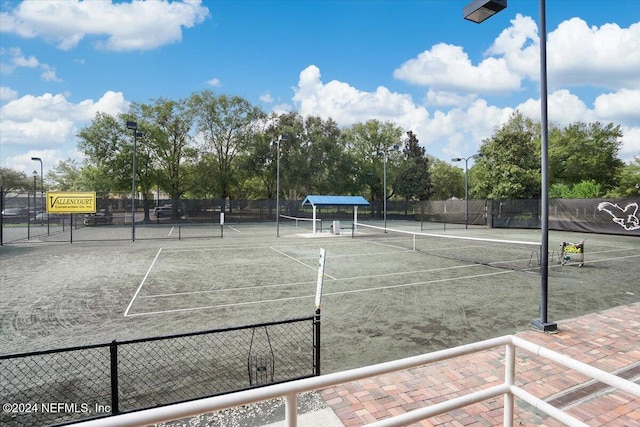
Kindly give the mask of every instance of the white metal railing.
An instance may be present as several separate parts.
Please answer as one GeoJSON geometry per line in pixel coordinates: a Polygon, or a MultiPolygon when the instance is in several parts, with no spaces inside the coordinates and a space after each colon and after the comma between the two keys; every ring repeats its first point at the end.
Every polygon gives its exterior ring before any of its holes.
{"type": "Polygon", "coordinates": [[[518,397],[543,412],[569,426],[579,426],[584,427],[588,425],[549,404],[514,384],[516,373],[515,368],[516,348],[522,349],[576,371],[636,397],[640,399],[640,385],[514,336],[509,335],[421,355],[350,370],[213,397],[77,423],[82,426],[142,426],[189,417],[282,397],[285,397],[286,427],[297,427],[297,402],[298,394],[421,366],[506,345],[504,383],[443,402],[372,423],[368,427],[395,427],[413,423],[498,396],[504,395],[504,426],[512,427],[513,421],[514,397],[518,397]]]}

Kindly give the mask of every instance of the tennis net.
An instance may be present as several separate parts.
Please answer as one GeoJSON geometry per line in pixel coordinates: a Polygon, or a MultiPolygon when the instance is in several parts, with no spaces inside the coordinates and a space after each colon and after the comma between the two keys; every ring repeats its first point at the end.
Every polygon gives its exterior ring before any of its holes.
{"type": "Polygon", "coordinates": [[[369,240],[374,243],[395,248],[400,248],[418,251],[435,256],[507,269],[520,271],[529,270],[535,270],[540,266],[541,244],[536,242],[493,239],[462,236],[455,236],[404,231],[358,223],[353,238],[369,240]]]}
{"type": "MultiPolygon", "coordinates": [[[[301,217],[297,217],[285,215],[280,215],[280,221],[282,224],[295,226],[296,227],[302,227],[309,230],[313,230],[313,223],[314,219],[312,218],[301,217]]],[[[316,218],[316,231],[322,231],[322,221],[320,218],[316,218]]]]}

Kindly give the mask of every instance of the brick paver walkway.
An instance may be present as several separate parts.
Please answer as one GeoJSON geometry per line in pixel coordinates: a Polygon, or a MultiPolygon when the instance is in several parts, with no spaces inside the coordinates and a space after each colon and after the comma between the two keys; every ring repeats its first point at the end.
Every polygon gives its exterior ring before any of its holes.
{"type": "MultiPolygon", "coordinates": [[[[504,349],[500,348],[431,365],[330,388],[323,390],[322,395],[328,406],[332,408],[345,426],[359,426],[502,383],[504,376],[504,349]]],[[[550,335],[534,331],[518,333],[519,337],[635,382],[640,382],[640,302],[573,319],[558,322],[559,333],[550,335]]],[[[591,426],[640,427],[640,400],[626,393],[612,390],[607,386],[523,350],[517,350],[516,371],[516,384],[591,426]]],[[[503,425],[503,398],[496,398],[423,421],[416,426],[490,426],[503,425]]],[[[514,426],[561,426],[562,424],[516,398],[514,426]]]]}

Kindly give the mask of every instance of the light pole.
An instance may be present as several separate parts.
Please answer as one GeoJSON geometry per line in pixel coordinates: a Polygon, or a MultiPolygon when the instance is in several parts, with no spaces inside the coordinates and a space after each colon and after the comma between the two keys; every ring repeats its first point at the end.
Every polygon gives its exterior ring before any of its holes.
{"type": "MultiPolygon", "coordinates": [[[[40,180],[41,200],[41,205],[40,209],[43,210],[45,207],[44,202],[44,198],[43,177],[43,163],[41,158],[39,157],[32,157],[31,160],[34,161],[39,161],[40,163],[40,180]]],[[[34,209],[35,207],[35,199],[34,200],[34,209]]],[[[35,198],[35,193],[34,192],[34,196],[35,198]]]]}
{"type": "MultiPolygon", "coordinates": [[[[37,183],[38,172],[35,170],[33,172],[33,185],[34,199],[33,197],[34,202],[33,205],[34,219],[35,221],[36,211],[36,203],[37,183]]],[[[27,221],[29,224],[31,219],[30,216],[30,212],[27,212],[27,221]]]]}
{"type": "Polygon", "coordinates": [[[386,175],[387,153],[391,151],[399,151],[399,145],[395,144],[385,150],[380,150],[371,154],[379,156],[382,155],[383,157],[383,213],[385,233],[386,233],[387,221],[387,192],[386,175]]]}
{"type": "Polygon", "coordinates": [[[468,159],[477,159],[483,157],[482,153],[478,153],[466,158],[453,158],[451,162],[458,162],[464,160],[465,164],[465,229],[468,229],[468,159]]]}
{"type": "Polygon", "coordinates": [[[280,198],[279,200],[280,192],[280,143],[283,141],[288,141],[288,135],[284,134],[281,134],[276,141],[271,141],[271,146],[277,146],[277,178],[276,201],[276,237],[279,237],[279,227],[280,205],[280,198]]]}
{"type": "Polygon", "coordinates": [[[133,121],[127,121],[126,124],[127,129],[133,130],[133,145],[132,168],[132,206],[131,210],[132,218],[132,230],[131,234],[132,238],[132,241],[135,241],[135,209],[136,187],[135,179],[136,177],[136,154],[137,148],[138,126],[137,122],[133,121]]]}
{"type": "MultiPolygon", "coordinates": [[[[548,320],[548,230],[548,117],[547,80],[547,59],[546,46],[547,42],[546,25],[546,0],[539,0],[540,77],[541,107],[541,293],[540,318],[531,320],[531,327],[544,332],[553,332],[557,330],[557,324],[548,320]]],[[[507,7],[507,0],[475,0],[463,8],[463,17],[473,22],[480,23],[507,7]]]]}

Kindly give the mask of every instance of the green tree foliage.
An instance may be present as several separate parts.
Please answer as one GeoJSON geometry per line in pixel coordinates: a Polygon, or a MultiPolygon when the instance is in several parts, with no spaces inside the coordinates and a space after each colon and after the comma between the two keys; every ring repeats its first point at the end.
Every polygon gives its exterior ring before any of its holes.
{"type": "MultiPolygon", "coordinates": [[[[125,127],[126,117],[117,118],[105,113],[98,112],[89,126],[82,129],[77,135],[79,139],[78,148],[84,154],[87,171],[83,172],[81,182],[85,185],[90,185],[93,187],[83,189],[100,192],[114,192],[125,194],[131,191],[132,165],[132,133],[125,127]]],[[[73,165],[61,165],[64,167],[73,165]]]]}
{"type": "Polygon", "coordinates": [[[591,123],[576,122],[564,128],[553,127],[549,134],[549,184],[561,183],[571,186],[584,182],[592,180],[598,183],[607,191],[617,186],[617,178],[624,163],[617,157],[620,150],[622,134],[619,127],[610,123],[605,125],[599,122],[591,123]]]}
{"type": "MultiPolygon", "coordinates": [[[[192,143],[192,133],[194,126],[194,113],[186,100],[173,101],[160,98],[156,100],[151,104],[133,104],[131,113],[141,121],[144,134],[144,142],[149,154],[149,162],[157,168],[156,172],[147,174],[145,178],[149,180],[149,187],[153,184],[157,185],[169,194],[170,198],[177,202],[187,190],[189,171],[185,164],[194,165],[197,153],[192,143]]],[[[174,210],[172,215],[175,219],[178,215],[179,203],[173,203],[174,210]]]]}
{"type": "Polygon", "coordinates": [[[211,192],[219,197],[224,198],[232,196],[232,190],[237,184],[236,168],[234,166],[235,159],[243,152],[246,143],[250,142],[256,131],[255,127],[259,120],[264,118],[265,114],[261,109],[252,105],[246,100],[238,96],[217,95],[210,91],[192,94],[189,103],[193,112],[198,135],[200,152],[207,155],[204,160],[212,179],[200,181],[212,185],[211,192]]]}
{"type": "Polygon", "coordinates": [[[33,188],[32,180],[23,172],[21,172],[8,168],[0,168],[0,186],[6,191],[31,191],[33,188]]]}
{"type": "Polygon", "coordinates": [[[613,197],[636,197],[640,196],[640,156],[636,156],[630,163],[623,166],[619,171],[617,179],[617,186],[614,191],[611,192],[613,197]]]}
{"type": "Polygon", "coordinates": [[[397,152],[389,149],[395,145],[401,145],[403,130],[389,121],[382,123],[376,119],[361,123],[357,123],[343,131],[347,149],[353,154],[355,163],[355,171],[358,182],[364,182],[365,176],[371,188],[372,200],[382,200],[384,192],[383,187],[384,156],[376,153],[387,152],[387,199],[391,198],[394,193],[394,188],[389,189],[389,184],[394,182],[399,170],[402,156],[397,152]],[[374,173],[370,177],[368,173],[374,173]]]}
{"type": "Polygon", "coordinates": [[[403,151],[404,159],[400,167],[399,173],[395,179],[393,186],[397,194],[403,197],[408,201],[428,200],[431,192],[431,185],[429,177],[429,162],[425,148],[420,146],[417,137],[412,131],[408,131],[403,151]]]}
{"type": "Polygon", "coordinates": [[[549,189],[549,198],[567,198],[571,199],[590,198],[595,198],[602,197],[604,193],[601,185],[595,182],[595,180],[585,180],[587,181],[582,181],[572,186],[564,184],[553,184],[549,189]]]}
{"type": "MultiPolygon", "coordinates": [[[[341,130],[331,118],[303,117],[296,113],[266,115],[243,98],[204,91],[178,101],[159,99],[147,104],[134,104],[129,112],[115,118],[99,112],[91,125],[81,131],[79,147],[87,159],[81,167],[70,161],[62,162],[49,179],[60,188],[118,192],[129,195],[131,178],[132,134],[125,126],[126,120],[135,120],[145,135],[137,142],[136,184],[146,201],[153,188],[161,189],[176,200],[185,195],[195,198],[275,198],[277,153],[280,153],[280,188],[283,199],[299,199],[309,194],[370,194],[372,200],[382,201],[383,189],[384,152],[387,156],[387,196],[409,200],[464,198],[464,169],[428,157],[413,132],[408,131],[402,154],[392,149],[394,145],[403,145],[403,130],[391,123],[371,120],[341,130]],[[284,133],[289,138],[274,146],[270,144],[284,133]]],[[[575,123],[566,127],[551,126],[549,142],[550,197],[598,197],[606,194],[613,197],[638,196],[640,159],[625,166],[618,158],[621,134],[620,126],[597,123],[575,123]]],[[[535,199],[540,197],[540,125],[517,111],[487,139],[482,142],[480,150],[484,157],[475,161],[468,172],[470,197],[502,199],[535,199]]]]}
{"type": "Polygon", "coordinates": [[[476,181],[474,187],[475,194],[492,199],[527,199],[538,198],[540,194],[540,159],[539,126],[530,119],[526,118],[520,113],[516,111],[502,127],[498,128],[493,136],[482,143],[480,151],[484,156],[477,160],[475,165],[476,181]]]}
{"type": "Polygon", "coordinates": [[[104,113],[97,113],[90,126],[82,129],[78,134],[80,141],[78,146],[85,156],[85,167],[81,171],[79,183],[86,190],[96,191],[100,193],[116,192],[127,196],[131,194],[132,184],[134,142],[136,146],[136,193],[140,192],[142,196],[145,215],[145,220],[149,220],[149,195],[155,170],[152,165],[151,154],[147,136],[144,131],[144,123],[138,123],[138,131],[126,128],[126,122],[132,120],[139,122],[128,114],[121,114],[117,118],[104,113]]]}
{"type": "Polygon", "coordinates": [[[464,185],[464,171],[460,168],[452,165],[444,161],[435,158],[431,158],[430,171],[431,188],[433,189],[432,199],[437,200],[446,200],[455,197],[462,198],[465,192],[464,185]]]}

